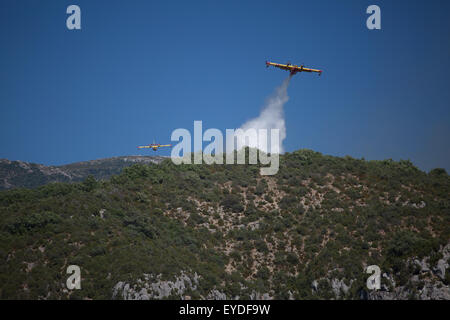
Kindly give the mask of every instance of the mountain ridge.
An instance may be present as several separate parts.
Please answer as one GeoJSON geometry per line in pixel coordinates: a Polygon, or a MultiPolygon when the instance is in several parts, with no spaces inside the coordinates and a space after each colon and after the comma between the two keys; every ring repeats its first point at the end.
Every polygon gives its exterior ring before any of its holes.
{"type": "Polygon", "coordinates": [[[81,181],[89,175],[93,175],[97,179],[108,179],[111,175],[120,173],[122,169],[135,163],[159,163],[167,158],[163,156],[145,156],[132,155],[128,156],[119,156],[78,162],[62,165],[54,165],[48,166],[41,164],[16,160],[0,159],[0,190],[16,188],[22,187],[33,188],[52,182],[76,182],[81,181]]]}

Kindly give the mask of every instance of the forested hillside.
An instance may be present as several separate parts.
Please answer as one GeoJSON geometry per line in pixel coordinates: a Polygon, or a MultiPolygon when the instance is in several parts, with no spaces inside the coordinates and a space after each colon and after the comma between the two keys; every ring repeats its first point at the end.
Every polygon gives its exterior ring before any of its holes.
{"type": "Polygon", "coordinates": [[[275,176],[260,176],[257,165],[175,165],[169,160],[156,164],[135,164],[107,180],[98,181],[91,176],[79,183],[53,183],[33,189],[0,191],[0,299],[40,299],[160,299],[164,298],[191,299],[450,299],[450,277],[448,268],[450,255],[450,178],[443,168],[427,173],[420,171],[409,161],[369,161],[328,156],[309,150],[300,150],[280,156],[280,170],[275,176]],[[378,265],[382,273],[382,289],[373,293],[367,289],[365,268],[369,265],[378,265]],[[77,264],[81,269],[81,290],[67,290],[66,285],[66,267],[77,264]]]}

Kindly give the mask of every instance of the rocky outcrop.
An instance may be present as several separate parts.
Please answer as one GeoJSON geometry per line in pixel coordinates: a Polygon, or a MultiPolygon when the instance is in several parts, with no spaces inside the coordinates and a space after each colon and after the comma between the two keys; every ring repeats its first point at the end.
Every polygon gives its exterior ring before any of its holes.
{"type": "Polygon", "coordinates": [[[344,295],[347,294],[350,288],[353,281],[353,280],[350,281],[350,285],[348,287],[345,283],[344,280],[339,280],[335,278],[331,280],[331,286],[334,293],[337,298],[340,298],[344,293],[344,295]]]}
{"type": "Polygon", "coordinates": [[[196,290],[198,283],[199,277],[196,272],[191,276],[182,271],[179,276],[175,276],[174,281],[166,280],[161,280],[161,275],[155,276],[148,274],[144,274],[142,279],[138,279],[135,284],[131,284],[123,282],[118,282],[114,287],[112,297],[113,299],[134,300],[140,300],[161,299],[175,296],[182,298],[187,290],[196,290]]]}
{"type": "MultiPolygon", "coordinates": [[[[410,299],[431,300],[450,300],[450,286],[441,284],[426,279],[422,288],[417,292],[412,291],[406,286],[395,287],[390,291],[386,290],[383,288],[378,291],[373,291],[368,293],[368,300],[406,300],[410,299]]],[[[412,280],[411,283],[413,285],[417,284],[417,281],[412,280]]]]}
{"type": "MultiPolygon", "coordinates": [[[[170,298],[186,300],[190,300],[192,297],[186,294],[190,291],[196,291],[200,277],[196,272],[192,276],[186,272],[182,271],[180,275],[174,277],[173,280],[162,280],[161,275],[155,276],[149,274],[145,274],[133,284],[120,281],[113,287],[112,299],[135,300],[145,300],[170,298]]],[[[205,297],[200,295],[200,299],[213,300],[239,300],[241,296],[236,296],[232,297],[228,296],[223,292],[213,287],[205,297]]],[[[253,290],[249,296],[251,300],[270,300],[274,298],[267,293],[262,294],[253,290]]],[[[247,288],[242,287],[243,290],[247,288]]]]}
{"type": "Polygon", "coordinates": [[[390,285],[390,290],[388,286],[383,285],[379,291],[373,291],[368,293],[368,299],[375,300],[404,300],[409,299],[432,300],[450,300],[450,287],[445,280],[446,272],[448,272],[450,255],[450,243],[449,243],[439,251],[442,255],[442,259],[439,259],[435,266],[431,266],[429,262],[430,258],[426,257],[421,260],[417,259],[412,259],[407,263],[417,266],[419,270],[419,274],[411,277],[406,285],[397,287],[392,275],[384,274],[382,275],[390,285]],[[418,288],[418,290],[411,290],[411,288],[418,288]]]}
{"type": "Polygon", "coordinates": [[[274,299],[268,294],[270,293],[264,293],[262,294],[258,292],[253,291],[250,295],[250,299],[253,300],[270,300],[274,299]]]}
{"type": "Polygon", "coordinates": [[[209,300],[226,300],[227,298],[226,294],[215,289],[212,289],[208,295],[207,295],[206,299],[209,300]]]}

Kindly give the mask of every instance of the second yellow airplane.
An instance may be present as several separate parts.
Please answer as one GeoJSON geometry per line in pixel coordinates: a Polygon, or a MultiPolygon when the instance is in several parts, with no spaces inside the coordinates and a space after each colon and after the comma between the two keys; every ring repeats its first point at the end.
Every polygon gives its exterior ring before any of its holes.
{"type": "Polygon", "coordinates": [[[158,148],[164,147],[168,147],[172,146],[169,144],[165,145],[153,143],[148,145],[142,146],[138,146],[138,149],[152,149],[157,152],[158,148]]]}
{"type": "Polygon", "coordinates": [[[290,75],[294,75],[298,72],[315,72],[319,74],[319,77],[322,73],[322,70],[308,68],[303,66],[302,64],[301,66],[295,65],[291,65],[290,63],[284,64],[275,63],[267,61],[266,62],[266,67],[272,66],[285,70],[290,71],[290,75]]]}

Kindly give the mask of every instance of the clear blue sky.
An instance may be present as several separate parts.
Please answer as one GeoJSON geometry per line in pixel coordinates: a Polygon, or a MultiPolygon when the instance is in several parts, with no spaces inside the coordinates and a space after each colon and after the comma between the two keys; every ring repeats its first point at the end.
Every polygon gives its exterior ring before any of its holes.
{"type": "Polygon", "coordinates": [[[449,89],[450,61],[450,1],[335,1],[156,1],[70,0],[45,1],[1,0],[0,5],[0,158],[29,161],[51,165],[128,154],[170,155],[170,151],[138,151],[135,146],[153,142],[168,143],[173,129],[180,128],[193,129],[193,120],[203,120],[203,128],[237,128],[248,119],[257,116],[265,99],[288,74],[284,71],[264,67],[265,60],[294,63],[324,69],[322,77],[311,74],[296,74],[289,88],[290,99],[285,108],[287,126],[286,151],[308,148],[327,154],[370,159],[409,159],[424,170],[442,166],[450,172],[450,96],[449,89]],[[80,5],[82,13],[82,31],[69,31],[66,27],[66,7],[71,4],[80,5]],[[366,27],[366,7],[375,3],[381,7],[382,30],[369,31],[366,27]]]}

